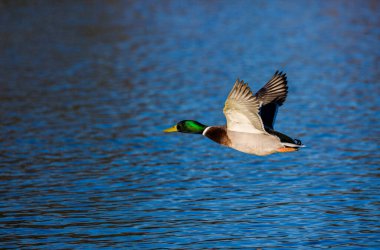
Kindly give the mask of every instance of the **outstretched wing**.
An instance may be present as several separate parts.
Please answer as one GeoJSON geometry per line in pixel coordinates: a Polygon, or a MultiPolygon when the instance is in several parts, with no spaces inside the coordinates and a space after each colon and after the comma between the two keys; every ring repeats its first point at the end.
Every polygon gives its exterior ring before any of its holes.
{"type": "Polygon", "coordinates": [[[250,89],[247,84],[242,81],[237,80],[227,98],[223,111],[226,117],[227,123],[227,129],[233,131],[239,132],[254,133],[266,133],[261,119],[259,114],[259,110],[260,104],[258,100],[252,93],[250,89]]]}
{"type": "Polygon", "coordinates": [[[255,95],[260,105],[260,116],[263,122],[265,127],[272,129],[274,124],[278,108],[280,106],[285,102],[287,96],[288,90],[286,74],[281,72],[276,71],[271,80],[266,83],[255,95]]]}

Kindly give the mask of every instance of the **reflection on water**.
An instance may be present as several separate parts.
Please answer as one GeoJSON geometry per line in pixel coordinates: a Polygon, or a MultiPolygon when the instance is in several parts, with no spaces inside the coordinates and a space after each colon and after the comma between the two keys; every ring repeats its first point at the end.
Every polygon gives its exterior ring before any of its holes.
{"type": "Polygon", "coordinates": [[[336,248],[374,248],[380,245],[379,143],[380,139],[379,62],[379,6],[376,1],[331,3],[309,2],[238,2],[232,6],[229,2],[113,2],[107,4],[55,3],[44,4],[3,2],[0,6],[0,97],[1,103],[0,174],[0,231],[2,248],[137,248],[290,248],[297,247],[336,248]],[[224,123],[222,107],[227,94],[237,76],[247,81],[257,90],[279,67],[288,73],[290,94],[277,119],[279,130],[302,140],[309,147],[296,153],[259,157],[242,154],[193,135],[163,135],[162,129],[181,119],[195,119],[210,125],[224,123]]]}

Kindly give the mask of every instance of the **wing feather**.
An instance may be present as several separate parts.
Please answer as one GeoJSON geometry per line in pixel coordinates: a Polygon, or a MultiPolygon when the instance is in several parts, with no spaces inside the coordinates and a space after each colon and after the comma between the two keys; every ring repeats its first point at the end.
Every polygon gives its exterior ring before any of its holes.
{"type": "Polygon", "coordinates": [[[227,123],[227,129],[233,131],[251,133],[266,133],[259,112],[260,103],[256,97],[252,93],[248,85],[242,81],[236,80],[234,85],[227,98],[223,111],[226,117],[227,123]]]}
{"type": "Polygon", "coordinates": [[[271,103],[275,103],[279,106],[280,106],[285,102],[288,92],[287,80],[286,73],[276,71],[272,78],[255,94],[256,98],[261,102],[261,106],[271,103]]]}
{"type": "Polygon", "coordinates": [[[286,73],[276,71],[272,78],[258,91],[255,95],[260,104],[260,115],[265,127],[273,129],[278,108],[285,102],[287,96],[288,90],[286,73]]]}

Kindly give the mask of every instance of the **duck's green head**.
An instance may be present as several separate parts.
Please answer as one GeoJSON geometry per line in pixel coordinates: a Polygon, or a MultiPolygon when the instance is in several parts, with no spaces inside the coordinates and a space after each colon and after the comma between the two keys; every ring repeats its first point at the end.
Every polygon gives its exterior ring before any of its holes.
{"type": "Polygon", "coordinates": [[[179,122],[175,125],[174,126],[164,130],[164,132],[180,132],[185,133],[202,134],[205,129],[207,126],[200,123],[196,121],[192,120],[184,120],[179,122]]]}

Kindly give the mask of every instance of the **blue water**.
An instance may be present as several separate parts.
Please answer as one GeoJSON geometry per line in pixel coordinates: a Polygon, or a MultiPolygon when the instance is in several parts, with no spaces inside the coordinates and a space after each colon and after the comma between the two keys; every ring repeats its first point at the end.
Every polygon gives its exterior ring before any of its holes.
{"type": "Polygon", "coordinates": [[[261,249],[378,249],[380,245],[380,6],[377,1],[113,1],[108,2],[2,1],[0,7],[0,247],[4,249],[205,249],[210,248],[261,249]],[[222,110],[227,95],[237,77],[248,82],[257,91],[277,69],[286,71],[289,82],[289,97],[278,113],[276,129],[300,140],[308,146],[298,152],[261,157],[245,154],[220,146],[201,136],[185,134],[164,134],[162,130],[183,119],[194,119],[209,125],[222,125],[225,121],[222,110]]]}

